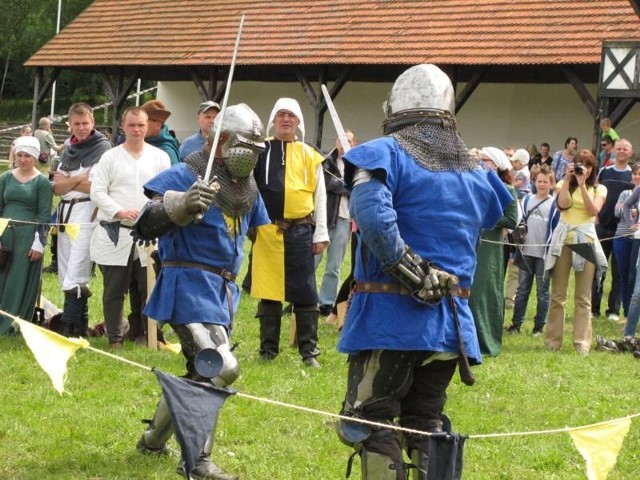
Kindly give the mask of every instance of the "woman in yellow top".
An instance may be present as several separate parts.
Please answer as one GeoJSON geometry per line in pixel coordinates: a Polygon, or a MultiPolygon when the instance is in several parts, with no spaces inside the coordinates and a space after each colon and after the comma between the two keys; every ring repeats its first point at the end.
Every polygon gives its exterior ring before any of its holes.
{"type": "Polygon", "coordinates": [[[605,187],[597,183],[597,173],[595,156],[587,149],[579,151],[573,162],[568,163],[564,179],[559,182],[556,187],[558,209],[562,211],[559,224],[555,230],[545,260],[545,270],[551,270],[551,302],[545,338],[545,345],[552,350],[559,350],[562,344],[565,321],[565,306],[569,276],[572,268],[575,274],[573,345],[577,353],[587,355],[590,351],[592,339],[591,312],[591,287],[594,274],[604,272],[607,264],[595,231],[595,220],[606,199],[607,191],[605,187]]]}

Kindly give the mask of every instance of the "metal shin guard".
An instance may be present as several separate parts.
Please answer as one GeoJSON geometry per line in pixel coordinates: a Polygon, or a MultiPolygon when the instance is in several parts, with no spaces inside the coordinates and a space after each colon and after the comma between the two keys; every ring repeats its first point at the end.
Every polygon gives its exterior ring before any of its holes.
{"type": "Polygon", "coordinates": [[[148,450],[150,452],[157,452],[161,453],[166,449],[166,445],[173,433],[172,423],[170,413],[167,402],[163,396],[160,400],[153,418],[143,434],[139,444],[139,448],[148,450]]]}
{"type": "Polygon", "coordinates": [[[318,333],[317,335],[318,328],[319,308],[315,305],[311,307],[295,307],[297,338],[298,349],[303,359],[320,356],[320,352],[317,347],[318,333]]]}
{"type": "Polygon", "coordinates": [[[360,451],[362,474],[362,480],[406,480],[407,478],[403,463],[398,464],[390,457],[380,453],[372,452],[362,447],[360,451]]]}
{"type": "MultiPolygon", "coordinates": [[[[189,478],[196,479],[232,480],[236,480],[239,478],[235,475],[229,474],[226,473],[211,460],[211,455],[213,447],[215,433],[217,425],[217,419],[216,419],[211,433],[207,439],[202,451],[196,462],[196,463],[190,474],[189,478]]],[[[182,461],[177,468],[177,473],[186,477],[184,470],[184,464],[182,461]]]]}

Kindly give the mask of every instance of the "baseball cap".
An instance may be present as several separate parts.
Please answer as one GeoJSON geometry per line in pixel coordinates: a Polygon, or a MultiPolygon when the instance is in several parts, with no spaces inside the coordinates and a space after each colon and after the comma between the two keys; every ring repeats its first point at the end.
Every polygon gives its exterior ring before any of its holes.
{"type": "Polygon", "coordinates": [[[218,113],[221,109],[219,105],[219,104],[213,101],[205,101],[200,104],[197,110],[197,114],[199,114],[203,113],[212,108],[218,109],[218,113]]]}

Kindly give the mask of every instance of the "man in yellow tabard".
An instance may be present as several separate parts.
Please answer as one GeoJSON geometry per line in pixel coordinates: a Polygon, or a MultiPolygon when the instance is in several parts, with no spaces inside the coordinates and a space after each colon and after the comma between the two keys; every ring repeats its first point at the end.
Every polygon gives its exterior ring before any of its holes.
{"type": "Polygon", "coordinates": [[[296,317],[297,344],[304,363],[313,368],[321,367],[316,357],[321,353],[317,347],[318,299],[315,277],[314,255],[321,253],[330,242],[326,224],[326,196],[322,166],[323,156],[312,147],[299,140],[298,131],[304,139],[304,121],[298,101],[290,98],[281,98],[276,103],[269,118],[267,134],[273,126],[275,136],[266,140],[266,149],[260,156],[253,173],[272,224],[258,227],[253,251],[251,295],[260,299],[256,316],[260,321],[260,357],[265,360],[272,360],[279,352],[279,341],[283,301],[292,302],[296,317]]]}

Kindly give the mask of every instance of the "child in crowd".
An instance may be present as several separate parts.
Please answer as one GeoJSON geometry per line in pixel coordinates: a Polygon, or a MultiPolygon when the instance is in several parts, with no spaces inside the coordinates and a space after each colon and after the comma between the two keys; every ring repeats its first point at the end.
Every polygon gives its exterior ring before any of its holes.
{"type": "Polygon", "coordinates": [[[514,171],[514,187],[518,194],[518,198],[521,199],[531,192],[530,181],[530,173],[528,167],[528,163],[530,159],[529,153],[524,149],[517,149],[511,158],[514,171]]]}
{"type": "Polygon", "coordinates": [[[537,301],[536,312],[532,334],[536,336],[541,335],[545,324],[549,307],[549,277],[545,278],[544,258],[551,235],[559,219],[559,212],[556,207],[552,193],[552,187],[555,183],[553,171],[547,166],[543,165],[538,172],[535,180],[536,194],[528,194],[522,201],[522,207],[523,219],[527,226],[527,234],[525,242],[516,253],[515,264],[520,268],[518,288],[516,292],[512,325],[507,328],[508,333],[515,334],[520,333],[525,316],[534,278],[536,279],[537,301]]]}

